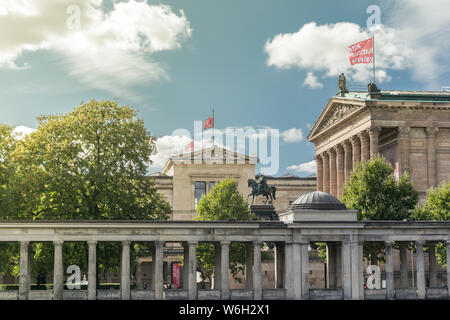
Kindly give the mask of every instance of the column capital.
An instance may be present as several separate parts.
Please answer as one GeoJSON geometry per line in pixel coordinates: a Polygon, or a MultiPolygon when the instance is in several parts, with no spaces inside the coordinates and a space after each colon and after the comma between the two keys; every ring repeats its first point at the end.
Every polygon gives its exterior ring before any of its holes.
{"type": "Polygon", "coordinates": [[[334,146],[333,147],[334,150],[336,154],[343,154],[344,150],[343,144],[339,143],[341,144],[338,144],[334,146]]]}
{"type": "Polygon", "coordinates": [[[328,152],[326,151],[325,151],[321,153],[320,156],[322,159],[323,160],[328,160],[329,158],[328,152]]]}
{"type": "Polygon", "coordinates": [[[409,135],[410,129],[410,127],[408,126],[399,126],[398,131],[400,136],[401,135],[409,135]]]}
{"type": "Polygon", "coordinates": [[[122,246],[130,246],[131,242],[130,240],[123,240],[125,241],[121,241],[122,246]]]}
{"type": "Polygon", "coordinates": [[[352,144],[350,140],[344,140],[346,141],[342,142],[342,145],[345,151],[346,152],[350,151],[350,149],[352,146],[352,144]]]}
{"type": "Polygon", "coordinates": [[[349,140],[353,148],[355,145],[359,145],[360,143],[360,139],[358,135],[355,135],[351,137],[350,136],[349,140]]]}
{"type": "Polygon", "coordinates": [[[435,127],[427,127],[425,131],[426,131],[427,137],[431,138],[435,137],[436,134],[439,130],[439,128],[435,127]]]}
{"type": "Polygon", "coordinates": [[[29,246],[30,242],[31,241],[20,241],[20,245],[23,246],[29,246]]]}
{"type": "Polygon", "coordinates": [[[393,243],[393,241],[391,240],[385,240],[385,246],[390,246],[391,247],[393,243]]]}
{"type": "Polygon", "coordinates": [[[368,141],[369,137],[369,131],[370,130],[366,129],[358,133],[357,134],[361,141],[361,142],[366,141],[368,141]]]}
{"type": "Polygon", "coordinates": [[[154,240],[154,245],[157,246],[164,246],[165,244],[165,242],[160,240],[156,240],[155,242],[154,240]]]}
{"type": "Polygon", "coordinates": [[[222,240],[221,242],[220,240],[220,245],[224,245],[223,246],[227,245],[227,246],[231,244],[231,241],[226,240],[222,240]]]}
{"type": "Polygon", "coordinates": [[[194,240],[190,240],[186,242],[188,243],[186,244],[191,245],[197,245],[198,241],[194,240]]]}
{"type": "Polygon", "coordinates": [[[262,241],[256,240],[252,241],[252,242],[254,246],[259,246],[257,245],[262,246],[262,241]]]}
{"type": "Polygon", "coordinates": [[[331,148],[326,151],[328,153],[329,157],[332,157],[336,156],[336,152],[334,148],[334,147],[331,148]]]}
{"type": "Polygon", "coordinates": [[[54,241],[53,242],[54,246],[61,246],[65,243],[64,242],[63,240],[56,240],[54,241]]]}
{"type": "Polygon", "coordinates": [[[369,135],[378,135],[381,130],[381,127],[376,126],[372,126],[368,129],[369,131],[369,135]]]}
{"type": "Polygon", "coordinates": [[[92,246],[93,245],[97,245],[98,241],[96,240],[89,240],[87,241],[88,245],[92,246]]]}
{"type": "Polygon", "coordinates": [[[314,156],[314,160],[318,162],[321,162],[323,160],[321,154],[317,154],[314,156]]]}
{"type": "Polygon", "coordinates": [[[417,240],[415,241],[416,245],[422,245],[423,246],[425,241],[423,240],[417,240]]]}

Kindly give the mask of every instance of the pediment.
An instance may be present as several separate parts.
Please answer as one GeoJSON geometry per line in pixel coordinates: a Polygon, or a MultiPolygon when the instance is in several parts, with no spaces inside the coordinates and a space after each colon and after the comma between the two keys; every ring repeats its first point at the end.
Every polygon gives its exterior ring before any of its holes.
{"type": "Polygon", "coordinates": [[[348,117],[360,109],[364,108],[364,103],[361,103],[361,101],[349,101],[343,100],[331,99],[315,124],[308,135],[308,140],[309,140],[331,127],[335,124],[348,117]]]}

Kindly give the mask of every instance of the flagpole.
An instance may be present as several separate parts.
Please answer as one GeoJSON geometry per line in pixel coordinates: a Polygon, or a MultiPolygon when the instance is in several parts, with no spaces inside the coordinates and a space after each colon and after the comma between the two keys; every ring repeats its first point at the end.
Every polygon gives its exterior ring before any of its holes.
{"type": "Polygon", "coordinates": [[[215,131],[215,130],[214,126],[215,128],[215,124],[214,121],[215,123],[214,114],[214,107],[212,110],[213,124],[213,146],[214,148],[214,144],[215,140],[214,142],[215,136],[214,137],[215,131]]]}
{"type": "Polygon", "coordinates": [[[376,83],[375,72],[375,37],[373,34],[373,80],[374,84],[376,83]]]}

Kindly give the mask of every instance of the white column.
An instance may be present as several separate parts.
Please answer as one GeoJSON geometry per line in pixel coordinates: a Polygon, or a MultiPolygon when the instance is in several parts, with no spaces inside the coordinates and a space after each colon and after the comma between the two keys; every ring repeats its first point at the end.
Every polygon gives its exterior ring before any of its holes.
{"type": "Polygon", "coordinates": [[[122,241],[122,246],[121,269],[121,299],[124,300],[130,300],[130,241],[122,241]]]}
{"type": "Polygon", "coordinates": [[[97,282],[96,275],[96,251],[97,241],[88,241],[89,252],[88,257],[88,300],[96,300],[96,280],[97,282]]]}
{"type": "Polygon", "coordinates": [[[189,257],[188,266],[188,299],[191,300],[197,300],[197,267],[196,250],[196,246],[197,242],[192,241],[188,241],[188,253],[189,257]]]}
{"type": "Polygon", "coordinates": [[[262,279],[261,275],[262,271],[261,262],[261,246],[262,246],[260,242],[255,241],[254,243],[253,241],[253,284],[254,296],[254,300],[262,300],[262,279]]]}
{"type": "Polygon", "coordinates": [[[400,262],[400,287],[403,288],[408,288],[408,274],[407,253],[407,248],[408,244],[404,242],[399,243],[400,250],[399,248],[400,262]]]}
{"type": "MultiPolygon", "coordinates": [[[[448,299],[450,299],[450,264],[448,261],[447,263],[447,289],[448,299]]],[[[447,257],[450,257],[450,241],[446,241],[446,251],[447,257]]],[[[450,261],[450,260],[446,260],[449,261],[450,261]]]]}
{"type": "Polygon", "coordinates": [[[301,270],[301,295],[302,299],[306,300],[309,299],[309,261],[308,250],[309,242],[301,242],[300,245],[301,270]]]}
{"type": "Polygon", "coordinates": [[[300,244],[298,243],[293,243],[292,246],[292,274],[291,278],[292,284],[293,299],[298,300],[302,298],[302,279],[301,256],[301,251],[300,244]]]}
{"type": "Polygon", "coordinates": [[[386,241],[385,244],[385,248],[386,270],[386,298],[390,300],[394,300],[394,270],[393,266],[392,247],[392,242],[390,241],[386,241]]]}
{"type": "Polygon", "coordinates": [[[63,300],[63,292],[64,287],[63,274],[64,274],[63,267],[63,241],[54,241],[54,267],[53,290],[53,300],[63,300]]]}
{"type": "Polygon", "coordinates": [[[417,256],[416,263],[417,277],[417,281],[418,299],[425,299],[426,297],[426,290],[425,277],[424,262],[423,241],[416,241],[416,246],[417,256]]]}
{"type": "Polygon", "coordinates": [[[433,242],[429,242],[428,245],[429,251],[428,249],[429,255],[429,264],[430,280],[429,287],[432,288],[437,288],[438,286],[437,273],[437,264],[435,252],[435,243],[433,242]]]}
{"type": "Polygon", "coordinates": [[[285,243],[284,256],[285,260],[284,267],[284,283],[283,285],[285,289],[286,287],[286,298],[289,300],[295,299],[294,290],[294,285],[293,287],[294,280],[293,263],[294,265],[293,258],[293,247],[292,243],[285,243]]]}
{"type": "Polygon", "coordinates": [[[245,243],[246,257],[246,264],[245,268],[246,278],[246,289],[249,290],[253,289],[253,256],[252,243],[245,243]]]}
{"type": "Polygon", "coordinates": [[[20,263],[19,292],[19,300],[28,300],[28,292],[30,288],[30,251],[30,245],[28,241],[21,241],[20,244],[20,263]]]}
{"type": "Polygon", "coordinates": [[[220,251],[221,260],[220,258],[220,270],[221,280],[220,278],[221,286],[221,299],[223,300],[227,300],[230,298],[229,279],[229,248],[230,242],[228,241],[221,241],[220,246],[221,250],[220,251]]]}
{"type": "Polygon", "coordinates": [[[359,249],[358,242],[351,242],[350,246],[351,256],[351,287],[352,299],[355,300],[359,300],[360,298],[361,281],[360,274],[360,266],[362,263],[362,257],[360,257],[359,253],[359,249]]]}
{"type": "Polygon", "coordinates": [[[341,252],[342,274],[342,287],[344,296],[344,300],[348,300],[352,299],[352,295],[351,291],[352,287],[351,270],[351,247],[349,242],[345,241],[344,240],[341,244],[341,252]]]}
{"type": "Polygon", "coordinates": [[[220,290],[221,288],[221,248],[220,243],[214,243],[215,256],[214,273],[214,290],[220,290]]]}
{"type": "Polygon", "coordinates": [[[154,247],[155,251],[154,258],[152,262],[154,266],[153,271],[153,283],[155,295],[155,300],[162,300],[163,298],[163,254],[164,242],[159,241],[155,241],[154,243],[154,247]]]}

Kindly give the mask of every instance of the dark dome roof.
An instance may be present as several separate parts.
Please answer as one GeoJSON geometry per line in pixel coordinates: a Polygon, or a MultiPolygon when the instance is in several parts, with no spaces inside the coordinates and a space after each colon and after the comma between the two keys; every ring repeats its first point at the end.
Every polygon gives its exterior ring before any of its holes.
{"type": "Polygon", "coordinates": [[[340,202],[337,198],[330,194],[323,192],[319,191],[315,191],[301,196],[292,204],[291,209],[294,210],[303,210],[301,209],[308,210],[312,209],[315,210],[347,210],[346,206],[340,202]]]}

